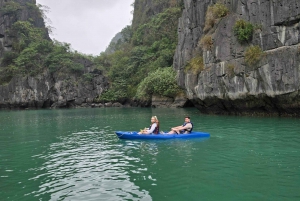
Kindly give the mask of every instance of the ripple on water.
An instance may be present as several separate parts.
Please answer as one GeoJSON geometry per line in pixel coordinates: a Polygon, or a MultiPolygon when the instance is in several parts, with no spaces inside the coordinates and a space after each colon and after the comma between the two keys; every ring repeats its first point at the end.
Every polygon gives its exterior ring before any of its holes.
{"type": "Polygon", "coordinates": [[[99,128],[93,128],[90,130],[80,131],[64,137],[60,137],[60,142],[51,144],[47,155],[39,155],[33,156],[47,160],[40,169],[33,169],[30,171],[40,172],[44,172],[30,179],[35,180],[40,179],[41,183],[39,187],[39,191],[30,193],[36,196],[40,196],[44,194],[51,194],[51,200],[59,200],[63,199],[78,200],[142,200],[151,200],[149,193],[132,183],[128,174],[128,169],[134,169],[134,165],[129,161],[140,161],[135,157],[131,157],[123,154],[137,148],[132,144],[128,144],[124,150],[122,145],[112,143],[116,138],[111,138],[107,135],[105,130],[96,131],[99,128]]]}

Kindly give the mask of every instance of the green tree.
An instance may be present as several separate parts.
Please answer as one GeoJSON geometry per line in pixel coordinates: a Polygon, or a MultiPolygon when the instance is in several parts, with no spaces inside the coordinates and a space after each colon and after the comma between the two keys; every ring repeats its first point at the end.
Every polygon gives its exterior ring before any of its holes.
{"type": "Polygon", "coordinates": [[[149,99],[151,95],[155,94],[160,95],[172,97],[174,97],[180,90],[176,82],[176,74],[172,67],[168,67],[168,68],[159,69],[154,72],[150,73],[139,85],[137,91],[137,98],[142,99],[149,99]]]}
{"type": "Polygon", "coordinates": [[[22,6],[18,3],[14,1],[8,0],[10,1],[5,2],[3,6],[0,9],[0,13],[1,11],[4,15],[15,14],[16,14],[16,12],[22,9],[22,6]]]}

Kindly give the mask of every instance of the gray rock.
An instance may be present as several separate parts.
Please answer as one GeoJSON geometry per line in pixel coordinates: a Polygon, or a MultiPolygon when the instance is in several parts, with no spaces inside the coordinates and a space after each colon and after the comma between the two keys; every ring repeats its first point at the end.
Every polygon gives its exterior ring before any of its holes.
{"type": "Polygon", "coordinates": [[[172,103],[173,105],[174,100],[173,98],[157,95],[153,95],[152,97],[152,101],[151,106],[154,107],[160,108],[161,107],[171,107],[172,103]]]}
{"type": "Polygon", "coordinates": [[[300,82],[300,48],[300,8],[298,0],[288,0],[276,1],[262,0],[258,1],[228,0],[223,1],[230,9],[230,14],[222,19],[208,32],[213,38],[213,46],[209,51],[203,50],[199,47],[198,42],[206,33],[204,33],[205,14],[210,3],[216,3],[216,1],[205,0],[203,1],[185,1],[185,8],[179,22],[178,31],[179,39],[174,58],[174,67],[178,74],[178,84],[185,89],[188,99],[192,101],[196,107],[203,112],[211,113],[242,114],[240,113],[252,114],[300,115],[300,98],[299,94],[300,82]],[[260,25],[259,29],[255,30],[252,40],[248,43],[240,44],[233,32],[233,27],[237,19],[242,19],[247,20],[254,24],[260,25]],[[257,64],[250,66],[245,63],[244,56],[245,50],[251,44],[260,46],[265,54],[257,64]],[[205,65],[203,70],[197,75],[190,72],[185,73],[184,68],[188,61],[195,56],[203,56],[205,65]]]}
{"type": "Polygon", "coordinates": [[[180,94],[176,96],[174,101],[171,106],[172,107],[181,107],[179,108],[184,107],[187,105],[188,100],[186,96],[184,95],[186,94],[180,94]]]}
{"type": "Polygon", "coordinates": [[[84,108],[90,107],[91,106],[87,103],[84,103],[80,106],[84,108]]]}
{"type": "Polygon", "coordinates": [[[123,107],[123,105],[121,103],[117,102],[115,103],[114,104],[113,102],[112,107],[123,107]]]}
{"type": "Polygon", "coordinates": [[[110,102],[104,104],[106,108],[107,107],[112,107],[112,103],[110,102]]]}

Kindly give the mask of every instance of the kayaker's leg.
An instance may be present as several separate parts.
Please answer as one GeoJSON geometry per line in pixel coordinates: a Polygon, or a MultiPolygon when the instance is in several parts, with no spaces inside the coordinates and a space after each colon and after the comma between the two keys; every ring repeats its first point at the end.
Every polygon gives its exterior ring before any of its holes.
{"type": "Polygon", "coordinates": [[[179,134],[180,134],[181,130],[184,130],[184,127],[182,126],[177,126],[179,127],[175,127],[170,130],[172,130],[172,134],[176,134],[174,133],[179,134]]]}
{"type": "Polygon", "coordinates": [[[139,134],[148,134],[147,131],[148,130],[143,130],[140,132],[137,133],[139,134]]]}
{"type": "Polygon", "coordinates": [[[176,129],[172,128],[170,132],[167,133],[169,134],[178,134],[180,132],[176,129]]]}
{"type": "Polygon", "coordinates": [[[175,129],[179,129],[183,126],[179,126],[171,128],[171,130],[175,129]]]}
{"type": "Polygon", "coordinates": [[[176,126],[178,127],[174,127],[170,129],[172,130],[165,134],[180,134],[180,129],[181,131],[183,127],[181,126],[176,126]]]}

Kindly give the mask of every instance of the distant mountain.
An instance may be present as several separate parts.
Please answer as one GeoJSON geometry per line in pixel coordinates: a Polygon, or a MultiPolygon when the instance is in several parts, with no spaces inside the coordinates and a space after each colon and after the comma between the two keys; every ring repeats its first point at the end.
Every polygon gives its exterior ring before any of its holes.
{"type": "Polygon", "coordinates": [[[114,53],[117,49],[117,45],[123,42],[123,36],[121,32],[120,32],[116,34],[111,41],[108,47],[106,48],[105,53],[109,54],[114,53]]]}

